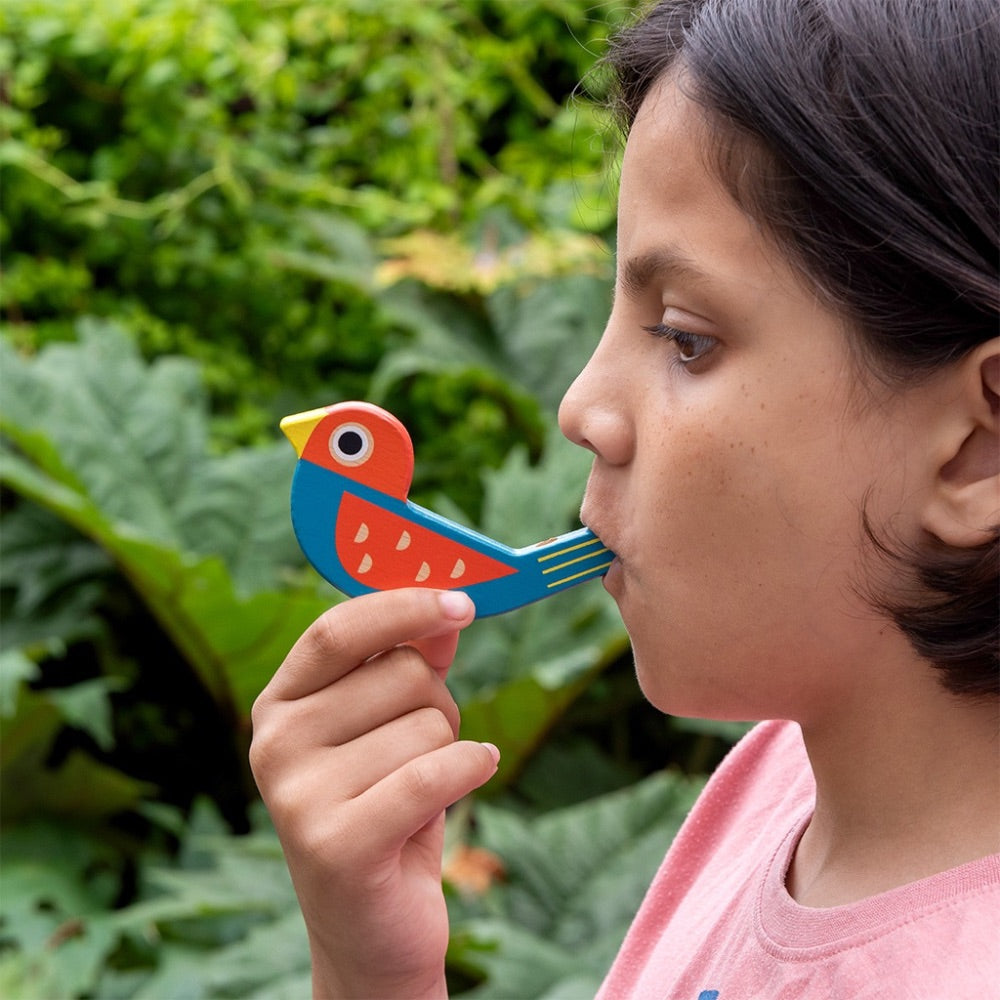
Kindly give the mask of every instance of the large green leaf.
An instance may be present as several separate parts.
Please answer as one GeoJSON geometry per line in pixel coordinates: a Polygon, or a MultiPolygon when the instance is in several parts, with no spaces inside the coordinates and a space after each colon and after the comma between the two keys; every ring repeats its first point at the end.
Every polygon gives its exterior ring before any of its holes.
{"type": "Polygon", "coordinates": [[[0,851],[3,857],[3,891],[0,895],[0,995],[21,1000],[47,1000],[84,995],[92,986],[107,955],[113,947],[117,933],[106,918],[106,909],[112,904],[117,886],[113,849],[96,838],[67,827],[39,821],[0,831],[0,851]]]}
{"type": "Polygon", "coordinates": [[[151,786],[104,765],[76,749],[57,761],[52,758],[57,735],[66,724],[88,733],[105,750],[113,744],[109,693],[116,685],[114,679],[101,677],[66,686],[36,691],[26,686],[39,677],[38,666],[18,648],[0,652],[0,723],[3,727],[3,739],[0,743],[0,793],[5,824],[9,825],[40,815],[90,821],[130,809],[155,790],[151,786]]]}
{"type": "MultiPolygon", "coordinates": [[[[141,900],[114,913],[99,912],[109,885],[89,877],[101,855],[97,847],[77,836],[56,849],[57,830],[16,832],[5,839],[5,891],[2,912],[9,951],[0,964],[0,982],[9,985],[9,995],[32,998],[78,995],[155,1000],[160,998],[287,997],[292,1000],[308,994],[310,948],[277,836],[264,818],[249,837],[226,834],[208,807],[197,810],[178,862],[146,869],[141,900]]],[[[507,874],[485,897],[470,900],[451,895],[452,937],[448,957],[450,969],[483,979],[470,998],[572,1000],[593,995],[617,950],[644,891],[701,784],[670,773],[660,773],[631,788],[531,819],[481,803],[473,807],[478,844],[501,858],[507,874]]]]}
{"type": "Polygon", "coordinates": [[[610,311],[612,283],[610,273],[602,276],[577,274],[546,281],[527,281],[502,287],[488,299],[488,310],[504,353],[505,367],[510,377],[542,402],[554,414],[564,393],[584,366],[597,343],[610,311]]]}
{"type": "Polygon", "coordinates": [[[307,586],[274,589],[282,565],[301,563],[286,516],[289,463],[273,450],[214,457],[207,452],[204,428],[207,417],[189,365],[163,361],[147,367],[115,328],[84,325],[80,344],[53,346],[31,361],[22,360],[4,343],[2,360],[10,391],[5,394],[2,428],[11,444],[0,455],[0,478],[5,485],[62,519],[101,547],[131,584],[217,701],[244,713],[296,637],[331,601],[307,586]]]}
{"type": "Polygon", "coordinates": [[[478,906],[455,904],[457,914],[450,956],[455,965],[485,975],[485,982],[471,994],[478,998],[532,998],[593,995],[612,960],[651,879],[703,783],[663,771],[631,787],[534,818],[521,817],[513,811],[480,804],[476,816],[480,844],[501,858],[506,874],[478,906]]]}
{"type": "Polygon", "coordinates": [[[486,328],[472,323],[470,314],[457,309],[447,298],[429,296],[421,286],[404,285],[382,293],[385,309],[413,333],[411,343],[384,356],[377,370],[371,392],[383,397],[394,383],[419,373],[455,372],[470,367],[487,369],[539,402],[548,414],[553,416],[563,395],[586,362],[598,341],[610,308],[611,279],[606,276],[573,275],[543,280],[523,278],[506,283],[483,300],[482,306],[490,322],[486,328]]]}
{"type": "Polygon", "coordinates": [[[77,496],[58,500],[67,511],[86,502],[121,534],[125,533],[196,555],[220,554],[238,585],[251,590],[272,582],[281,563],[297,560],[297,550],[287,520],[287,491],[294,455],[289,448],[243,449],[221,456],[211,455],[208,446],[208,414],[197,365],[183,358],[166,358],[147,366],[123,330],[115,325],[85,319],[79,325],[79,344],[54,344],[32,359],[22,359],[5,340],[0,342],[5,387],[1,428],[36,466],[77,496]]]}
{"type": "Polygon", "coordinates": [[[293,996],[309,978],[309,950],[305,927],[277,837],[264,817],[251,835],[236,838],[225,833],[206,805],[196,813],[179,865],[153,867],[147,874],[143,899],[113,917],[117,932],[160,941],[157,952],[125,976],[108,970],[102,988],[139,1000],[159,1000],[164,997],[201,998],[263,996],[293,996]]]}
{"type": "Polygon", "coordinates": [[[77,996],[148,998],[244,997],[252,995],[301,997],[310,971],[308,941],[278,840],[264,819],[250,836],[236,837],[225,833],[209,807],[197,808],[178,863],[147,868],[141,900],[121,910],[107,911],[117,883],[107,876],[112,850],[83,835],[39,823],[0,834],[4,858],[4,890],[0,903],[0,995],[35,1000],[77,996]]]}
{"type": "Polygon", "coordinates": [[[34,505],[20,504],[2,515],[3,558],[0,562],[0,587],[5,592],[4,626],[0,634],[0,650],[28,649],[39,654],[59,655],[71,642],[99,635],[103,629],[95,609],[104,589],[103,582],[110,569],[110,561],[100,549],[56,518],[34,505]]]}

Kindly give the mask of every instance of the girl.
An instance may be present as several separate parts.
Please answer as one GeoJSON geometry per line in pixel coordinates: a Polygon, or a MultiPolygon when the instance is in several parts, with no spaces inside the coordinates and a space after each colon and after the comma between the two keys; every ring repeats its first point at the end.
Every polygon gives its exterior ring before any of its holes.
{"type": "MultiPolygon", "coordinates": [[[[997,545],[1000,498],[997,177],[1000,21],[992,0],[665,0],[612,46],[619,115],[628,135],[621,173],[615,305],[595,355],[566,395],[559,418],[565,434],[595,455],[581,517],[619,557],[604,580],[629,629],[641,689],[665,713],[766,721],[750,733],[713,777],[664,861],[601,992],[606,998],[981,997],[1000,977],[995,915],[1000,901],[1000,764],[998,758],[997,545]]],[[[252,766],[285,848],[310,933],[317,997],[442,997],[448,928],[439,875],[444,808],[491,777],[499,751],[458,740],[458,713],[443,680],[473,608],[464,594],[406,590],[352,600],[325,614],[301,639],[255,706],[252,766]]]]}

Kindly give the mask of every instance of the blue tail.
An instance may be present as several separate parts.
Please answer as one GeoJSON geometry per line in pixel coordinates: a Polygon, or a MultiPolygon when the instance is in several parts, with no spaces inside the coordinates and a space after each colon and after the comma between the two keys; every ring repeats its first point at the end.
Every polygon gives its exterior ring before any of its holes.
{"type": "MultiPolygon", "coordinates": [[[[547,590],[552,592],[604,574],[615,557],[587,527],[542,544],[545,554],[535,556],[547,590]]],[[[536,552],[541,547],[535,546],[536,552]]]]}
{"type": "Polygon", "coordinates": [[[482,617],[502,613],[554,595],[605,573],[614,559],[614,554],[587,528],[582,528],[537,544],[516,550],[507,549],[511,564],[517,567],[516,574],[492,581],[464,588],[476,604],[478,616],[482,617]]]}

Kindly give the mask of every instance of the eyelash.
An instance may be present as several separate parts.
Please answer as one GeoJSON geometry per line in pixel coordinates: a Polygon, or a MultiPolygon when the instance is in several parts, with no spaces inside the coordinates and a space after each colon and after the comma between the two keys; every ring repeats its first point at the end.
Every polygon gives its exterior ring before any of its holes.
{"type": "Polygon", "coordinates": [[[659,338],[675,343],[678,349],[678,360],[684,365],[691,365],[705,357],[715,346],[714,338],[687,332],[661,323],[643,327],[644,330],[659,338]]]}

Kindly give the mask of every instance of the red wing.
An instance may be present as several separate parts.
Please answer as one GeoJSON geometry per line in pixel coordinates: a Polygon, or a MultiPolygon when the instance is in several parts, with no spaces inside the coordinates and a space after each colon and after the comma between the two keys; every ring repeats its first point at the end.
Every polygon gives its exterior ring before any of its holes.
{"type": "Polygon", "coordinates": [[[345,491],[337,518],[335,544],[338,556],[345,570],[358,581],[378,591],[416,585],[445,589],[476,584],[503,577],[517,572],[513,567],[345,491]]]}

